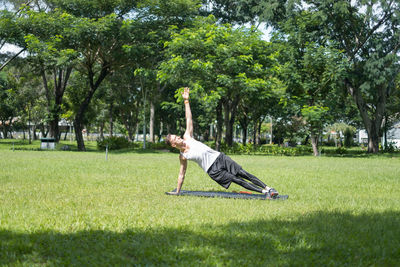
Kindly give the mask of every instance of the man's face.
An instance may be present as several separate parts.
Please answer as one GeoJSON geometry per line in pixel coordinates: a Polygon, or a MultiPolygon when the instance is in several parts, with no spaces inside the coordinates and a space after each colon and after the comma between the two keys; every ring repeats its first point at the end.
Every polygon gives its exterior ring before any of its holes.
{"type": "Polygon", "coordinates": [[[170,140],[171,146],[175,147],[179,146],[183,144],[183,139],[180,137],[176,135],[171,135],[170,140]]]}

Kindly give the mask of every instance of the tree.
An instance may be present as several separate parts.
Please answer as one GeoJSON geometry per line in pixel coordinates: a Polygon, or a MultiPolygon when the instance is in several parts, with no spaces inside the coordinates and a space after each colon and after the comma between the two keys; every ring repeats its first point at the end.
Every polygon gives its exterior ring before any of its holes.
{"type": "Polygon", "coordinates": [[[19,0],[9,0],[4,4],[4,8],[0,12],[0,50],[7,44],[14,44],[19,47],[19,51],[14,54],[10,53],[6,55],[5,59],[0,66],[0,72],[11,62],[27,49],[24,45],[23,36],[24,36],[16,20],[21,14],[22,7],[29,5],[33,0],[25,0],[27,1],[19,0]]]}
{"type": "Polygon", "coordinates": [[[194,95],[203,96],[215,103],[217,122],[217,148],[220,143],[222,132],[222,125],[225,125],[226,144],[232,145],[233,137],[233,126],[236,118],[238,105],[243,96],[257,92],[258,88],[265,88],[265,95],[271,95],[273,90],[266,80],[274,63],[273,55],[264,54],[265,58],[259,57],[260,48],[269,45],[260,39],[259,33],[241,28],[235,29],[230,25],[216,25],[213,16],[203,19],[198,19],[194,24],[194,28],[189,28],[173,34],[172,41],[166,43],[169,60],[163,63],[159,75],[163,81],[167,81],[175,85],[189,85],[193,88],[194,95]]]}
{"type": "Polygon", "coordinates": [[[54,138],[58,142],[60,136],[58,123],[60,119],[61,107],[68,82],[70,76],[78,54],[76,50],[69,48],[69,40],[64,40],[65,31],[70,25],[71,21],[67,14],[58,10],[47,12],[39,12],[28,9],[25,16],[20,19],[19,23],[25,34],[25,38],[26,46],[29,52],[29,61],[37,72],[42,78],[47,104],[47,108],[50,136],[54,138]]]}
{"type": "MultiPolygon", "coordinates": [[[[211,2],[221,3],[223,8],[233,4],[233,8],[222,9],[234,15],[238,14],[247,22],[254,21],[254,17],[260,22],[265,22],[276,29],[280,30],[290,18],[297,17],[307,11],[319,17],[318,27],[308,27],[308,33],[329,40],[333,47],[343,52],[346,57],[349,66],[342,80],[348,93],[352,98],[359,111],[360,116],[368,133],[368,153],[377,153],[379,149],[379,137],[382,131],[382,124],[387,105],[394,92],[394,80],[399,72],[398,55],[400,41],[399,34],[400,25],[399,14],[400,4],[398,0],[375,0],[369,1],[357,0],[353,1],[343,0],[330,0],[322,1],[306,0],[302,1],[296,0],[281,1],[277,0],[266,0],[258,1],[244,0],[236,1],[215,0],[211,2]]],[[[240,21],[237,16],[233,16],[233,20],[240,21]]]]}
{"type": "Polygon", "coordinates": [[[316,34],[316,29],[321,28],[321,23],[320,14],[307,11],[303,11],[290,17],[284,22],[280,22],[280,31],[273,38],[274,42],[280,44],[281,56],[280,58],[284,66],[282,72],[280,73],[288,88],[286,102],[292,106],[293,116],[303,116],[306,120],[311,140],[314,155],[318,156],[318,142],[319,136],[326,124],[330,123],[329,119],[335,118],[339,110],[341,99],[341,80],[344,76],[347,63],[341,51],[337,50],[332,43],[327,37],[316,34]]]}
{"type": "Polygon", "coordinates": [[[12,126],[17,115],[19,110],[21,110],[22,104],[21,98],[18,92],[19,87],[14,83],[12,78],[8,77],[9,75],[3,72],[0,72],[0,120],[2,128],[3,136],[5,138],[7,138],[9,132],[11,132],[12,126]]]}
{"type": "MultiPolygon", "coordinates": [[[[133,45],[125,47],[129,53],[131,60],[135,62],[134,66],[136,74],[141,74],[136,76],[141,84],[140,88],[143,98],[146,96],[142,106],[144,108],[150,107],[149,125],[150,141],[154,143],[156,110],[161,101],[160,97],[167,86],[166,84],[161,85],[157,75],[157,71],[161,63],[164,59],[165,42],[171,39],[169,28],[173,26],[181,29],[189,25],[194,16],[198,13],[199,4],[200,0],[174,0],[169,1],[151,0],[146,0],[141,2],[138,6],[138,12],[136,13],[135,20],[132,24],[131,30],[134,37],[133,45]]],[[[143,125],[147,125],[147,121],[143,121],[143,125]]],[[[141,112],[145,115],[147,111],[141,112]]]]}
{"type": "MultiPolygon", "coordinates": [[[[386,1],[382,0],[365,1],[361,0],[354,1],[342,0],[338,1],[334,0],[320,1],[308,0],[304,1],[287,1],[285,5],[285,16],[277,20],[265,18],[266,20],[280,28],[285,25],[285,21],[294,16],[298,16],[306,11],[318,16],[320,22],[317,27],[307,29],[309,33],[329,40],[333,47],[343,52],[348,63],[348,67],[342,79],[347,91],[352,98],[358,109],[364,125],[368,133],[368,153],[377,153],[379,149],[379,137],[381,133],[381,128],[388,101],[393,95],[395,78],[399,72],[398,55],[400,42],[399,33],[399,1],[395,0],[386,1]]],[[[259,2],[258,7],[269,1],[265,0],[259,2]]]]}
{"type": "MultiPolygon", "coordinates": [[[[31,129],[35,129],[36,124],[45,116],[45,112],[43,112],[43,116],[38,117],[34,110],[38,109],[37,105],[41,105],[40,100],[42,98],[42,94],[39,77],[35,75],[26,59],[19,59],[21,58],[15,60],[7,66],[6,70],[8,75],[7,78],[10,84],[13,84],[16,94],[13,98],[18,98],[20,104],[15,115],[18,116],[18,120],[24,133],[24,139],[26,127],[28,125],[29,144],[32,139],[31,129]]],[[[36,138],[35,133],[32,138],[36,138]]]]}
{"type": "Polygon", "coordinates": [[[77,143],[79,151],[85,151],[84,141],[82,135],[84,116],[95,93],[108,74],[117,68],[123,66],[125,60],[123,46],[128,41],[127,37],[128,33],[124,31],[124,22],[114,14],[111,14],[98,19],[80,18],[74,17],[74,23],[75,27],[71,28],[67,35],[68,39],[74,40],[75,44],[75,49],[79,51],[81,56],[78,64],[77,69],[85,78],[87,82],[87,91],[78,108],[75,114],[74,125],[77,143]]]}
{"type": "Polygon", "coordinates": [[[204,3],[203,13],[207,15],[212,14],[213,15],[224,23],[227,23],[243,25],[250,22],[253,25],[260,25],[260,22],[267,22],[273,26],[277,21],[281,21],[286,15],[287,5],[291,6],[293,1],[271,0],[237,0],[233,1],[229,0],[205,0],[204,3]]]}
{"type": "Polygon", "coordinates": [[[399,1],[374,0],[376,1],[327,1],[317,4],[307,1],[310,5],[310,9],[323,15],[325,26],[322,30],[336,41],[338,48],[343,50],[350,64],[345,80],[346,89],[353,98],[357,106],[368,134],[368,152],[377,153],[379,149],[379,138],[381,134],[381,127],[386,110],[388,101],[392,96],[394,91],[395,79],[400,70],[398,53],[400,42],[399,36],[400,32],[399,28],[400,24],[399,13],[400,5],[399,1]]]}

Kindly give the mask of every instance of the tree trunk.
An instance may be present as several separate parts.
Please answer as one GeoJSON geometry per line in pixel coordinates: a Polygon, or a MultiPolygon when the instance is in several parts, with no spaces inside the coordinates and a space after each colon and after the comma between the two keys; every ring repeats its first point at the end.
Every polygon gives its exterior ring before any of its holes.
{"type": "Polygon", "coordinates": [[[216,138],[216,150],[219,151],[220,151],[221,147],[222,133],[223,124],[222,111],[222,103],[220,100],[216,108],[217,125],[216,138]]]}
{"type": "Polygon", "coordinates": [[[316,156],[320,155],[319,154],[318,149],[318,135],[317,135],[313,133],[311,133],[311,142],[313,151],[313,155],[316,156]]]}
{"type": "Polygon", "coordinates": [[[152,143],[154,143],[154,130],[155,114],[155,107],[153,102],[151,99],[150,104],[150,123],[149,128],[150,140],[148,140],[152,143]]]}
{"type": "Polygon", "coordinates": [[[33,143],[32,142],[31,129],[31,109],[29,105],[28,107],[28,132],[29,144],[33,143]]]}
{"type": "Polygon", "coordinates": [[[256,141],[257,135],[257,122],[254,122],[253,129],[253,148],[256,146],[257,140],[256,141]]]}
{"type": "Polygon", "coordinates": [[[36,133],[36,124],[34,124],[32,129],[33,139],[33,140],[37,140],[38,139],[36,133]]]}
{"type": "Polygon", "coordinates": [[[382,123],[385,111],[387,95],[386,94],[386,87],[379,88],[378,94],[378,98],[375,111],[372,118],[369,117],[368,112],[368,107],[365,102],[359,89],[352,86],[350,82],[346,78],[345,82],[348,91],[355,101],[358,109],[362,118],[364,125],[368,134],[368,153],[379,153],[379,133],[382,123]]]}
{"type": "Polygon", "coordinates": [[[134,140],[134,131],[135,133],[134,129],[125,123],[125,126],[128,132],[128,140],[131,142],[135,141],[134,140]]]}
{"type": "Polygon", "coordinates": [[[204,141],[208,142],[209,141],[210,133],[209,129],[206,129],[204,133],[203,132],[203,137],[204,141]]]}
{"type": "Polygon", "coordinates": [[[39,125],[42,137],[42,138],[46,138],[48,134],[48,130],[42,122],[40,125],[39,125]]]}
{"type": "Polygon", "coordinates": [[[270,119],[271,117],[271,125],[270,140],[270,145],[272,145],[273,141],[272,142],[273,138],[273,119],[271,115],[270,119]]]}
{"type": "Polygon", "coordinates": [[[158,141],[159,143],[162,137],[163,132],[163,128],[164,126],[162,121],[160,121],[160,127],[158,135],[158,141]]]}
{"type": "Polygon", "coordinates": [[[100,133],[100,140],[102,140],[103,142],[104,138],[104,131],[105,123],[103,120],[100,124],[100,131],[99,129],[100,133]]]}
{"type": "Polygon", "coordinates": [[[5,120],[0,121],[2,122],[2,128],[3,138],[6,139],[7,139],[8,134],[6,133],[8,132],[7,129],[6,125],[5,122],[6,124],[5,120]]]}
{"type": "Polygon", "coordinates": [[[368,138],[368,153],[378,153],[379,151],[379,129],[377,129],[374,123],[372,123],[370,128],[368,130],[367,128],[368,138]]]}
{"type": "Polygon", "coordinates": [[[229,105],[226,100],[223,105],[224,115],[223,117],[225,129],[225,143],[229,146],[231,146],[232,142],[232,130],[230,127],[229,121],[230,119],[230,109],[229,105]]]}
{"type": "Polygon", "coordinates": [[[144,104],[143,120],[143,144],[142,148],[145,149],[146,149],[146,134],[147,136],[146,129],[146,117],[145,106],[144,104]]]}
{"type": "Polygon", "coordinates": [[[93,71],[94,67],[95,66],[89,65],[86,66],[88,71],[88,80],[90,89],[84,100],[81,104],[75,117],[74,121],[75,133],[78,149],[78,151],[86,151],[82,134],[83,126],[83,119],[91,100],[95,92],[105,78],[109,73],[109,68],[107,62],[103,62],[100,73],[95,82],[95,75],[93,71]]]}
{"type": "Polygon", "coordinates": [[[59,128],[59,123],[63,96],[67,85],[68,80],[72,71],[72,67],[66,68],[66,70],[59,68],[54,68],[53,72],[54,80],[54,94],[51,94],[48,85],[46,74],[43,66],[41,71],[44,87],[46,92],[47,104],[47,108],[50,115],[50,120],[49,124],[50,128],[49,131],[50,137],[55,138],[55,141],[58,142],[61,136],[59,128]],[[54,97],[54,103],[52,106],[52,97],[54,97]]]}
{"type": "Polygon", "coordinates": [[[260,119],[258,125],[257,129],[256,144],[259,146],[261,146],[261,128],[263,121],[264,120],[260,119]]]}
{"type": "Polygon", "coordinates": [[[113,118],[113,102],[111,102],[109,112],[109,119],[110,129],[109,134],[111,138],[113,135],[113,125],[114,127],[113,118]]]}
{"type": "Polygon", "coordinates": [[[233,100],[233,101],[229,100],[225,100],[223,105],[224,109],[224,113],[225,131],[225,139],[226,143],[230,148],[233,144],[233,128],[236,116],[236,114],[237,106],[239,102],[239,98],[238,97],[233,100]]]}
{"type": "Polygon", "coordinates": [[[384,144],[382,146],[384,150],[387,146],[388,148],[387,135],[387,130],[388,132],[387,125],[387,118],[385,115],[383,123],[384,126],[383,129],[383,142],[384,144]]]}
{"type": "Polygon", "coordinates": [[[242,141],[243,145],[246,145],[247,143],[247,138],[248,138],[247,134],[248,130],[248,126],[246,125],[247,126],[242,126],[242,141]]]}
{"type": "Polygon", "coordinates": [[[137,122],[135,128],[136,137],[135,138],[136,141],[139,141],[139,122],[137,122]]]}
{"type": "Polygon", "coordinates": [[[81,104],[77,113],[75,116],[74,122],[76,141],[77,141],[78,151],[86,151],[86,150],[82,133],[83,127],[83,121],[84,115],[87,109],[95,91],[95,90],[91,89],[85,99],[81,104]]]}
{"type": "Polygon", "coordinates": [[[49,123],[49,136],[55,139],[56,142],[58,142],[58,138],[59,128],[58,124],[59,120],[58,116],[55,115],[57,114],[53,114],[54,117],[53,118],[49,123]]]}
{"type": "Polygon", "coordinates": [[[246,145],[247,141],[247,134],[248,122],[249,124],[248,119],[246,114],[244,118],[243,116],[239,121],[240,126],[242,129],[242,144],[245,145],[246,145]]]}
{"type": "Polygon", "coordinates": [[[75,119],[73,125],[74,123],[76,142],[77,140],[78,151],[86,151],[84,143],[84,141],[82,133],[83,128],[82,121],[81,117],[76,116],[75,119]]]}

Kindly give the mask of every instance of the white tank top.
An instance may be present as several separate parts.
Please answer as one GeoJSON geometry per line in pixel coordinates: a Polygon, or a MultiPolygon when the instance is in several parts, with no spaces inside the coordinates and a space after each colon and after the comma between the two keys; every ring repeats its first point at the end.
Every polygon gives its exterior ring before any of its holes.
{"type": "Polygon", "coordinates": [[[181,153],[182,156],[188,160],[190,160],[195,161],[206,173],[208,170],[215,161],[220,154],[221,153],[212,149],[206,145],[192,138],[191,139],[185,140],[185,142],[189,147],[189,151],[186,153],[181,153]]]}

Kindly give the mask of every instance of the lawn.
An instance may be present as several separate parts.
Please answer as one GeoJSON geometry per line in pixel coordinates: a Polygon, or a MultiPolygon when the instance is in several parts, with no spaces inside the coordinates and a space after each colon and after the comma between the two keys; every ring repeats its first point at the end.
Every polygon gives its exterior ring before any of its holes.
{"type": "MultiPolygon", "coordinates": [[[[206,266],[334,266],[338,265],[359,266],[381,265],[394,266],[400,264],[400,158],[387,156],[357,157],[315,157],[230,156],[246,169],[282,193],[290,195],[287,201],[241,200],[167,196],[163,193],[175,188],[179,165],[178,154],[163,152],[144,153],[146,151],[120,153],[110,152],[107,162],[102,152],[44,151],[12,151],[9,143],[0,142],[0,265],[25,266],[95,265],[120,266],[135,265],[206,266]]],[[[206,176],[198,166],[190,162],[184,186],[186,190],[224,190],[206,176]]],[[[241,190],[236,185],[228,190],[241,190]]]]}

